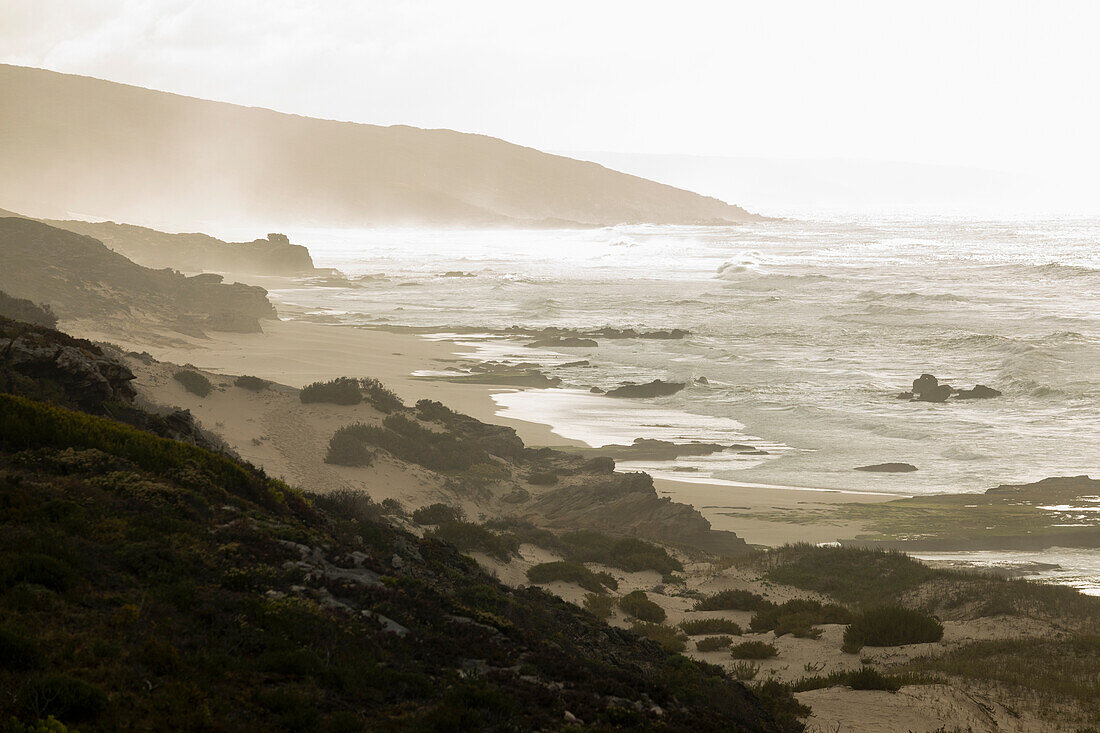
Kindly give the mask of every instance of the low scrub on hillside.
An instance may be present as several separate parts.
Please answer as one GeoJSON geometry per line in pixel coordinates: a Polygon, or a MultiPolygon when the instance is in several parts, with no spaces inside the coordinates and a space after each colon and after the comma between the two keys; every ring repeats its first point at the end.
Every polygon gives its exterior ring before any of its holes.
{"type": "Polygon", "coordinates": [[[360,389],[365,393],[365,397],[376,410],[388,414],[404,409],[404,403],[396,394],[387,388],[377,378],[364,378],[359,381],[360,389]]]}
{"type": "Polygon", "coordinates": [[[778,649],[772,644],[760,641],[747,641],[738,644],[731,647],[731,656],[736,659],[759,660],[771,658],[778,655],[778,649]]]}
{"type": "Polygon", "coordinates": [[[179,370],[174,373],[173,378],[182,385],[189,392],[201,397],[206,397],[212,392],[213,386],[209,380],[203,375],[197,372],[190,370],[179,370]]]}
{"type": "Polygon", "coordinates": [[[735,622],[731,620],[719,618],[706,618],[702,619],[694,619],[681,621],[679,625],[682,630],[689,635],[712,634],[722,634],[741,635],[742,631],[741,627],[735,622]]]}
{"type": "Polygon", "coordinates": [[[234,381],[234,385],[238,387],[249,391],[258,392],[267,388],[272,383],[255,376],[243,375],[238,377],[234,381]]]}
{"type": "Polygon", "coordinates": [[[657,643],[662,649],[672,652],[682,652],[686,649],[687,635],[676,629],[656,622],[643,621],[634,621],[630,629],[640,635],[657,643]]]}
{"type": "Polygon", "coordinates": [[[887,606],[868,610],[855,617],[845,631],[842,648],[845,652],[856,653],[864,646],[880,647],[941,641],[945,629],[938,620],[920,612],[898,606],[887,606]]]}
{"type": "Polygon", "coordinates": [[[648,598],[645,592],[640,590],[635,590],[621,597],[618,602],[620,608],[628,615],[641,621],[658,624],[663,623],[667,615],[663,608],[648,598]]]}
{"type": "Polygon", "coordinates": [[[635,538],[617,538],[592,530],[581,530],[562,534],[560,538],[567,549],[568,558],[577,562],[592,562],[618,568],[630,572],[652,570],[663,574],[683,570],[682,564],[674,558],[663,548],[635,538]]]}
{"type": "Polygon", "coordinates": [[[793,599],[778,605],[767,601],[762,602],[750,622],[750,629],[757,633],[773,631],[777,637],[789,634],[798,637],[818,638],[822,632],[814,627],[823,624],[846,624],[852,620],[852,614],[847,608],[834,604],[826,604],[810,599],[793,599]]]}
{"type": "Polygon", "coordinates": [[[438,524],[435,529],[426,533],[425,537],[432,537],[448,543],[463,552],[480,551],[500,561],[505,562],[518,555],[520,541],[516,536],[505,533],[499,534],[476,524],[460,521],[450,521],[438,524]]]}
{"type": "Polygon", "coordinates": [[[722,610],[753,611],[758,610],[764,601],[763,597],[750,591],[737,589],[738,590],[724,590],[698,600],[695,604],[694,611],[717,611],[722,610]]]}
{"type": "Polygon", "coordinates": [[[536,565],[528,569],[526,573],[528,580],[533,583],[542,584],[554,582],[563,582],[574,583],[586,590],[596,593],[605,593],[606,588],[617,588],[617,582],[609,575],[605,573],[594,573],[582,564],[568,561],[555,561],[536,565]]]}
{"type": "Polygon", "coordinates": [[[325,382],[315,382],[305,386],[299,392],[300,401],[304,404],[319,403],[325,403],[341,405],[357,405],[363,401],[363,395],[358,380],[348,377],[341,377],[325,382]]]}
{"type": "Polygon", "coordinates": [[[368,447],[363,432],[373,429],[361,423],[338,428],[330,440],[324,461],[331,464],[355,467],[365,467],[372,464],[375,455],[368,447]]]}
{"type": "Polygon", "coordinates": [[[696,641],[696,649],[700,652],[711,652],[729,648],[734,640],[729,636],[709,636],[696,641]]]}
{"type": "Polygon", "coordinates": [[[871,667],[863,666],[857,670],[835,672],[830,674],[801,678],[790,685],[794,693],[837,686],[846,686],[856,690],[875,690],[897,692],[904,684],[926,684],[934,680],[920,677],[884,674],[871,667]]]}
{"type": "Polygon", "coordinates": [[[583,601],[583,608],[591,613],[598,618],[606,621],[612,617],[614,609],[614,601],[611,597],[607,595],[590,592],[585,594],[583,601]]]}
{"type": "Polygon", "coordinates": [[[56,326],[58,319],[48,304],[37,304],[27,299],[13,297],[0,290],[0,315],[15,321],[51,328],[56,326]]]}
{"type": "Polygon", "coordinates": [[[441,503],[436,503],[415,509],[412,514],[412,520],[416,523],[422,525],[437,525],[445,523],[459,522],[464,520],[465,515],[462,509],[441,503]]]}

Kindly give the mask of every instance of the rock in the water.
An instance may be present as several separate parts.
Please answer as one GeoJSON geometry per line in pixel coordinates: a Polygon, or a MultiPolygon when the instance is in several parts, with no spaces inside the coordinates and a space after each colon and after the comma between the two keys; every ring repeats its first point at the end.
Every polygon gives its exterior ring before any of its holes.
{"type": "Polygon", "coordinates": [[[605,390],[597,386],[594,386],[589,389],[590,393],[595,394],[604,394],[605,390]]]}
{"type": "Polygon", "coordinates": [[[700,376],[695,379],[695,382],[699,384],[707,385],[709,384],[709,380],[704,376],[700,376]]]}
{"type": "Polygon", "coordinates": [[[930,374],[922,374],[918,379],[914,380],[912,392],[914,396],[912,399],[916,401],[935,402],[946,402],[952,393],[952,388],[948,385],[939,383],[938,379],[934,376],[930,374]]]}
{"type": "Polygon", "coordinates": [[[980,384],[969,390],[962,389],[955,392],[955,399],[987,399],[1002,396],[1002,392],[984,385],[980,384]]]}
{"type": "Polygon", "coordinates": [[[872,472],[895,473],[905,473],[917,471],[917,467],[907,463],[892,462],[858,467],[853,470],[872,472]]]}
{"type": "Polygon", "coordinates": [[[577,337],[565,337],[563,338],[550,338],[537,340],[526,344],[527,347],[534,348],[559,348],[563,347],[568,348],[598,347],[598,342],[593,339],[577,337]]]}
{"type": "Polygon", "coordinates": [[[630,383],[611,390],[606,393],[608,397],[636,398],[645,398],[672,395],[685,388],[685,383],[675,382],[668,382],[658,379],[642,385],[630,383]]]}

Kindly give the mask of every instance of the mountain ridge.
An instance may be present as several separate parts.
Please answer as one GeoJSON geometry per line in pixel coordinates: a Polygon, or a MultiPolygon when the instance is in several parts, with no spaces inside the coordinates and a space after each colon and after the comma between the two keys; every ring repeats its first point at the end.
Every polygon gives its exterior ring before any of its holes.
{"type": "Polygon", "coordinates": [[[0,109],[0,153],[8,164],[0,175],[0,199],[4,206],[36,216],[68,219],[70,211],[142,224],[263,221],[265,225],[314,224],[354,226],[408,224],[480,226],[598,226],[625,223],[688,224],[726,224],[760,219],[739,207],[664,184],[475,133],[328,120],[207,100],[92,78],[0,64],[0,96],[20,101],[0,109]]]}

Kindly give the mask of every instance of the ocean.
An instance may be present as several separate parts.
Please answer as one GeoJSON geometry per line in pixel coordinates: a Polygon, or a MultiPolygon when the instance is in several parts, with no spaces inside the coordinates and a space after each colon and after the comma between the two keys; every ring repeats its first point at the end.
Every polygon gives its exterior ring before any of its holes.
{"type": "Polygon", "coordinates": [[[307,284],[272,291],[273,300],[309,318],[377,327],[418,327],[459,342],[470,358],[532,363],[564,381],[559,389],[502,390],[494,397],[502,414],[549,424],[558,435],[597,446],[644,438],[750,444],[760,450],[624,465],[672,479],[908,494],[979,492],[1000,484],[1029,482],[1051,476],[1100,475],[1100,220],[977,221],[964,219],[865,219],[834,217],[790,219],[727,227],[630,226],[584,229],[441,231],[404,229],[291,231],[292,240],[307,244],[318,266],[338,268],[351,283],[307,284]],[[502,332],[509,327],[684,329],[691,333],[684,339],[601,339],[595,348],[532,349],[502,332]],[[960,388],[983,384],[1004,392],[1001,398],[930,404],[896,399],[923,372],[960,388]],[[690,384],[676,395],[650,400],[615,400],[588,391],[659,378],[690,384]],[[854,467],[887,462],[909,462],[919,469],[902,475],[853,471],[854,467]],[[589,366],[560,366],[581,359],[589,366]]]}

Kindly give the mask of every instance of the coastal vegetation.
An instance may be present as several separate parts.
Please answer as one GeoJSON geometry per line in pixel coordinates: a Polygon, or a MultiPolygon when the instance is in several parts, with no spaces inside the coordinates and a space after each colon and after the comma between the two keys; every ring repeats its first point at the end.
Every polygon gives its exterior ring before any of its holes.
{"type": "Polygon", "coordinates": [[[731,656],[736,659],[742,659],[759,660],[771,658],[777,656],[778,652],[777,648],[772,644],[760,641],[745,641],[731,647],[731,656]]]}
{"type": "Polygon", "coordinates": [[[649,599],[645,592],[641,590],[636,590],[626,594],[619,599],[618,604],[621,610],[628,615],[640,621],[659,625],[665,621],[667,615],[664,609],[656,603],[649,599]]]}
{"type": "Polygon", "coordinates": [[[729,648],[733,640],[731,636],[709,636],[696,641],[696,650],[703,653],[721,650],[729,648]]]}
{"type": "Polygon", "coordinates": [[[605,593],[607,588],[614,589],[618,587],[617,582],[608,573],[595,573],[579,563],[568,561],[553,561],[534,565],[525,572],[528,579],[531,583],[542,584],[557,582],[575,583],[584,589],[597,594],[605,593]]]}
{"type": "Polygon", "coordinates": [[[234,385],[241,388],[249,391],[258,392],[267,388],[272,383],[254,376],[243,375],[237,377],[234,381],[234,385]]]}
{"type": "Polygon", "coordinates": [[[193,370],[183,369],[175,372],[173,378],[182,385],[187,391],[200,397],[206,397],[213,391],[213,384],[203,375],[193,370]]]}
{"type": "Polygon", "coordinates": [[[680,622],[679,626],[687,635],[716,634],[726,634],[738,636],[742,633],[741,627],[734,621],[721,618],[705,618],[701,619],[688,619],[680,622]]]}
{"type": "Polygon", "coordinates": [[[845,630],[842,647],[845,652],[856,653],[864,646],[897,646],[907,644],[937,642],[943,638],[944,627],[939,621],[918,611],[898,606],[887,606],[867,610],[856,616],[845,630]]]}

